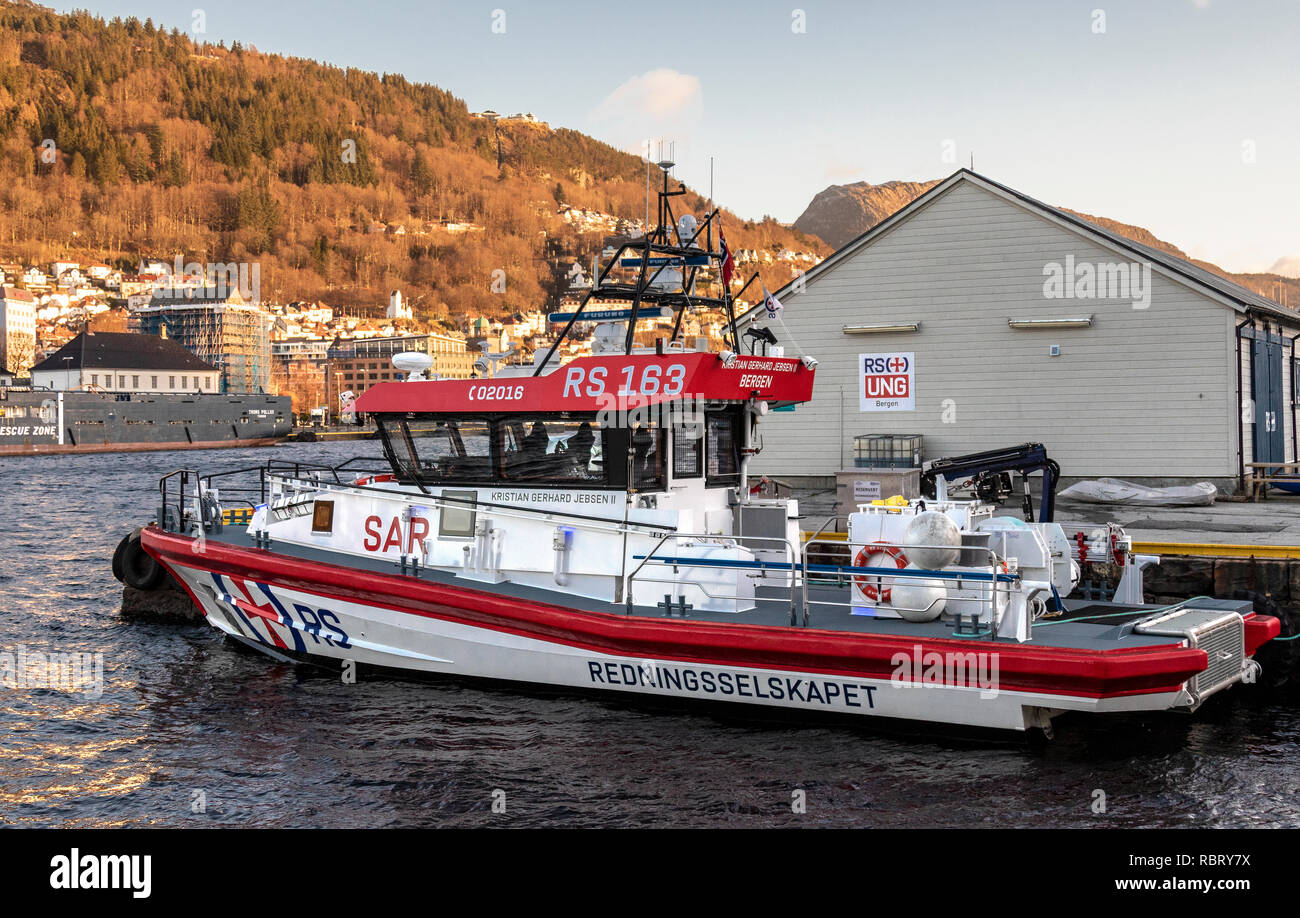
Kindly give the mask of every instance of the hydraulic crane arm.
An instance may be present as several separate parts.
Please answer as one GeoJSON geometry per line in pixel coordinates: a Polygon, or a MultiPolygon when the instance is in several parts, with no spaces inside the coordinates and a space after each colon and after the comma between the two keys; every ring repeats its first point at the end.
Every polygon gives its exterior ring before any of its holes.
{"type": "Polygon", "coordinates": [[[1027,477],[1030,473],[1041,471],[1043,476],[1039,515],[1042,522],[1051,522],[1054,514],[1055,489],[1060,473],[1059,465],[1048,457],[1044,445],[1036,443],[1026,443],[1018,446],[934,460],[924,463],[921,478],[921,490],[925,496],[935,498],[937,491],[937,482],[940,477],[947,482],[971,480],[980,499],[992,502],[1000,500],[1011,493],[1011,472],[1018,472],[1025,477],[1024,509],[1026,521],[1034,522],[1034,513],[1027,477]]]}

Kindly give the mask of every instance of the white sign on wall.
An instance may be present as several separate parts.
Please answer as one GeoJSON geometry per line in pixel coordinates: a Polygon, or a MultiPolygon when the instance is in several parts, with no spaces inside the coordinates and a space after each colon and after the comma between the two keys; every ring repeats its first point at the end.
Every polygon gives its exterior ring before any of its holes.
{"type": "Polygon", "coordinates": [[[860,411],[914,411],[915,358],[913,353],[894,352],[879,354],[859,354],[859,381],[860,411]]]}
{"type": "Polygon", "coordinates": [[[859,479],[855,479],[853,483],[853,495],[855,502],[862,502],[868,500],[880,499],[882,492],[880,481],[871,481],[859,479]]]}

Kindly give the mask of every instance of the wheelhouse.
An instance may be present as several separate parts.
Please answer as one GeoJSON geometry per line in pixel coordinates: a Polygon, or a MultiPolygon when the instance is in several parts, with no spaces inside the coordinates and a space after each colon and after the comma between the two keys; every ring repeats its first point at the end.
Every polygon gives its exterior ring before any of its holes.
{"type": "Polygon", "coordinates": [[[655,492],[702,478],[706,488],[737,487],[741,480],[742,457],[752,437],[752,415],[743,404],[720,403],[702,410],[687,409],[679,403],[662,403],[653,411],[630,412],[626,418],[606,411],[554,411],[491,413],[412,412],[377,415],[379,433],[387,458],[399,483],[418,487],[519,485],[534,488],[605,489],[635,492],[655,492]]]}

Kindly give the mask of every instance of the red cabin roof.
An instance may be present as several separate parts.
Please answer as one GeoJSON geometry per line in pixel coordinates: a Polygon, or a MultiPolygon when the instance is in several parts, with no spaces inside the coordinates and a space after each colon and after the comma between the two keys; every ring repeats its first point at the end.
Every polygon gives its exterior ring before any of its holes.
{"type": "Polygon", "coordinates": [[[717,401],[745,401],[751,398],[778,403],[804,402],[810,400],[815,372],[797,359],[740,355],[727,367],[717,354],[687,353],[679,355],[652,355],[582,357],[539,377],[527,376],[383,383],[371,387],[356,400],[356,410],[365,413],[443,412],[447,413],[550,412],[560,411],[591,412],[614,408],[627,409],[690,397],[717,401]]]}

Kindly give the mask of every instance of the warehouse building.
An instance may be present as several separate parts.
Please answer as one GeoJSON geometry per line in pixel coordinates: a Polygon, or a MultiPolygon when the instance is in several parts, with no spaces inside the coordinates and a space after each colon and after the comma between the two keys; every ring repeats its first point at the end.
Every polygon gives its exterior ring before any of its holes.
{"type": "Polygon", "coordinates": [[[776,294],[784,307],[777,322],[760,306],[739,319],[740,331],[767,326],[788,350],[797,345],[820,362],[812,401],[791,412],[772,413],[763,425],[764,446],[753,471],[783,477],[827,477],[853,464],[854,437],[869,434],[921,434],[926,459],[1041,441],[1069,479],[1109,476],[1153,483],[1209,479],[1227,490],[1236,488],[1251,461],[1293,461],[1297,456],[1295,341],[1300,335],[1300,314],[1181,259],[1147,247],[963,168],[850,243],[776,294]]]}

